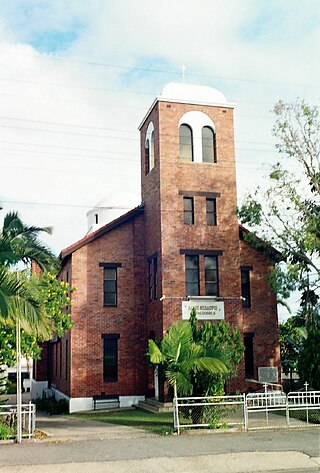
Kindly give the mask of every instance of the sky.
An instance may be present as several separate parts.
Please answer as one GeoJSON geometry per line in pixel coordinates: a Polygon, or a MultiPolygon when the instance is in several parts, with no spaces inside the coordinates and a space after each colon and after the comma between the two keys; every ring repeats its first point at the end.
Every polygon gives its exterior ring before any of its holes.
{"type": "Polygon", "coordinates": [[[139,202],[140,185],[139,124],[154,99],[168,82],[183,82],[183,69],[186,83],[216,87],[235,105],[235,138],[239,203],[257,183],[264,183],[270,165],[278,160],[272,129],[274,119],[272,108],[279,99],[290,103],[300,97],[313,105],[319,105],[320,91],[320,4],[318,0],[164,0],[160,1],[150,0],[0,0],[0,204],[4,209],[2,213],[17,209],[25,223],[53,227],[54,233],[45,239],[55,253],[84,236],[87,230],[86,212],[106,196],[124,188],[138,196],[133,206],[139,202]]]}

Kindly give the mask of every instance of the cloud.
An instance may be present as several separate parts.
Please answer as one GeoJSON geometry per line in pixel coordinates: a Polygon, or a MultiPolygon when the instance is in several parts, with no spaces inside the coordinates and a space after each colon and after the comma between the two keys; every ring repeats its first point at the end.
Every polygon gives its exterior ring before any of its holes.
{"type": "Polygon", "coordinates": [[[238,167],[238,188],[240,196],[256,182],[261,182],[267,165],[277,158],[272,147],[272,104],[280,98],[291,101],[300,95],[312,103],[318,103],[320,89],[315,87],[320,70],[316,46],[320,42],[319,1],[296,1],[218,0],[133,1],[78,0],[30,1],[1,2],[0,25],[0,134],[0,149],[3,180],[0,191],[0,200],[14,202],[5,204],[7,209],[17,207],[28,222],[43,225],[54,224],[55,232],[50,241],[56,251],[83,236],[86,230],[86,211],[106,195],[124,186],[135,193],[139,190],[139,137],[137,127],[155,97],[166,83],[182,80],[182,66],[186,65],[186,78],[188,82],[208,85],[221,89],[228,99],[237,103],[235,114],[235,130],[238,167]]]}

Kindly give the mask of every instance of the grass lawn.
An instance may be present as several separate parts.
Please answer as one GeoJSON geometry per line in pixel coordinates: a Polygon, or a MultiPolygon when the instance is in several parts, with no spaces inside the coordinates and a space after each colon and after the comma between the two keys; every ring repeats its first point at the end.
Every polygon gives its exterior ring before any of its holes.
{"type": "Polygon", "coordinates": [[[74,414],[73,415],[80,418],[108,423],[133,427],[141,429],[161,435],[165,435],[172,434],[174,430],[173,425],[173,413],[161,413],[157,414],[136,409],[126,409],[110,412],[106,411],[74,414]]]}

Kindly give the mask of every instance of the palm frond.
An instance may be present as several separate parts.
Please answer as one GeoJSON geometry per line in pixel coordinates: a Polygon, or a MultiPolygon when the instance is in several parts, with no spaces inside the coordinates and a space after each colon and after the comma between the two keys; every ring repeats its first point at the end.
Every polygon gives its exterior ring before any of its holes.
{"type": "Polygon", "coordinates": [[[165,371],[165,376],[167,381],[170,386],[174,386],[176,385],[178,393],[183,396],[191,395],[193,387],[189,377],[185,376],[185,374],[180,371],[173,371],[169,369],[165,371]]]}
{"type": "Polygon", "coordinates": [[[188,352],[192,341],[192,333],[191,329],[190,324],[184,321],[178,321],[172,325],[165,335],[161,343],[161,350],[163,354],[165,354],[166,358],[177,361],[177,353],[179,357],[184,358],[188,352]]]}
{"type": "Polygon", "coordinates": [[[147,353],[150,358],[151,363],[156,364],[160,364],[164,362],[165,358],[161,352],[161,351],[154,341],[151,339],[149,339],[148,342],[148,351],[147,353]]]}

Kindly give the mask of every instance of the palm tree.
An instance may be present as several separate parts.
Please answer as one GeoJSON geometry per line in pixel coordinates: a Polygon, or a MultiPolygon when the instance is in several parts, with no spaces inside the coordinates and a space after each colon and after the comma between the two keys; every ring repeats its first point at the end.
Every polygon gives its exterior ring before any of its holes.
{"type": "Polygon", "coordinates": [[[174,387],[174,397],[176,398],[178,393],[184,396],[192,394],[193,390],[193,381],[198,372],[205,372],[213,374],[222,373],[227,373],[228,369],[220,352],[210,350],[199,344],[194,342],[190,322],[178,321],[171,326],[163,338],[159,347],[153,340],[149,340],[147,353],[150,359],[151,363],[163,366],[166,379],[169,385],[174,387]]]}
{"type": "Polygon", "coordinates": [[[0,265],[9,266],[20,262],[27,264],[36,263],[42,271],[56,269],[58,266],[56,258],[48,247],[39,240],[39,233],[47,233],[51,234],[52,230],[51,227],[46,227],[28,226],[23,223],[17,212],[9,212],[4,216],[3,227],[0,236],[0,265]]]}
{"type": "Polygon", "coordinates": [[[51,323],[49,318],[43,309],[38,299],[39,282],[37,278],[32,278],[28,277],[22,272],[14,272],[10,271],[4,266],[0,266],[0,324],[12,326],[16,324],[17,319],[19,319],[22,327],[26,333],[34,335],[44,339],[49,339],[51,332],[51,323]]]}

